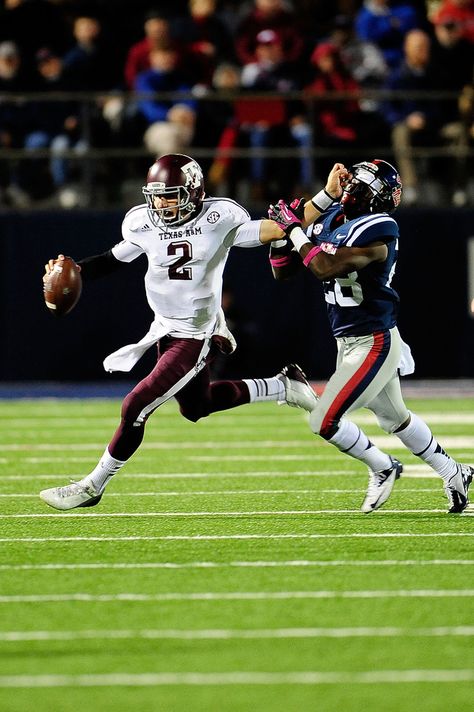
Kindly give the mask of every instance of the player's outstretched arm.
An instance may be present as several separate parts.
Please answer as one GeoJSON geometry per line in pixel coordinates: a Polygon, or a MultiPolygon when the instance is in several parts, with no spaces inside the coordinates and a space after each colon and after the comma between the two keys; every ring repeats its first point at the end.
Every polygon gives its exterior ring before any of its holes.
{"type": "Polygon", "coordinates": [[[365,247],[357,248],[349,248],[345,247],[337,248],[331,243],[324,243],[320,245],[314,245],[308,238],[301,227],[301,219],[292,208],[281,199],[276,206],[270,205],[269,215],[281,228],[300,256],[303,264],[320,280],[325,280],[344,275],[351,271],[360,270],[372,262],[383,262],[387,256],[387,248],[384,242],[375,242],[365,247]]]}
{"type": "Polygon", "coordinates": [[[305,203],[304,208],[304,216],[302,220],[303,227],[307,226],[316,220],[330,205],[341,197],[344,187],[350,178],[350,175],[343,163],[335,163],[329,174],[325,187],[310,200],[305,203]]]}
{"type": "MultiPolygon", "coordinates": [[[[84,281],[92,280],[112,273],[126,266],[127,262],[119,260],[114,256],[112,250],[100,254],[84,258],[75,263],[84,281]]],[[[50,259],[45,266],[45,273],[43,276],[43,283],[47,280],[49,275],[53,271],[55,264],[60,264],[65,258],[64,254],[60,253],[56,259],[50,259]]]]}
{"type": "Polygon", "coordinates": [[[113,273],[121,269],[129,263],[116,258],[112,250],[109,250],[101,254],[88,257],[81,259],[78,263],[79,268],[80,266],[82,276],[84,280],[93,280],[113,273]]]}
{"type": "Polygon", "coordinates": [[[260,222],[260,227],[259,238],[261,243],[266,244],[270,243],[276,240],[280,240],[285,237],[284,231],[281,228],[277,223],[270,219],[262,219],[260,222]]]}

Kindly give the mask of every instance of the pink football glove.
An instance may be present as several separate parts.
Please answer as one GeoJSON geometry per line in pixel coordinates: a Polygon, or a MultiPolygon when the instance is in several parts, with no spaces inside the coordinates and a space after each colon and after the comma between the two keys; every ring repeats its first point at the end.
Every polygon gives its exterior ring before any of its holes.
{"type": "Polygon", "coordinates": [[[303,198],[296,198],[290,203],[290,207],[295,214],[302,220],[304,219],[304,208],[306,200],[302,197],[303,198]]]}
{"type": "Polygon", "coordinates": [[[284,200],[280,199],[276,205],[269,205],[268,215],[269,219],[273,220],[285,233],[288,237],[295,227],[301,227],[301,219],[295,212],[300,206],[298,201],[293,201],[290,207],[284,200]],[[295,207],[291,207],[296,203],[295,207]]]}

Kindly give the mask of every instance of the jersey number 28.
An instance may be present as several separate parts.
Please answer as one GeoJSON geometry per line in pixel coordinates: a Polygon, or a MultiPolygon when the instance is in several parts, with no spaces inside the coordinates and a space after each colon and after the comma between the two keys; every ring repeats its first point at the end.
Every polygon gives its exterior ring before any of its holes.
{"type": "Polygon", "coordinates": [[[360,305],[363,300],[362,288],[357,279],[358,273],[355,271],[350,273],[344,278],[339,277],[329,280],[324,283],[325,301],[330,304],[336,304],[342,307],[352,307],[360,305]]]}

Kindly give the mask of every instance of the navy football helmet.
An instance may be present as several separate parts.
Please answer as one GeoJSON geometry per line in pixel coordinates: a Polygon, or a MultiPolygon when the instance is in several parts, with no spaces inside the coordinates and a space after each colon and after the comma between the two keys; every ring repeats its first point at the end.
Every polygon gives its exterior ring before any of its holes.
{"type": "Polygon", "coordinates": [[[154,226],[160,222],[171,226],[180,225],[188,220],[200,209],[204,196],[204,180],[202,170],[198,163],[189,156],[182,154],[166,154],[157,159],[150,168],[147,175],[146,184],[142,189],[148,208],[148,214],[154,226]],[[165,207],[156,207],[155,198],[163,198],[167,200],[177,200],[176,205],[165,207]]]}
{"type": "Polygon", "coordinates": [[[371,161],[366,161],[355,164],[349,170],[353,177],[345,188],[340,202],[345,215],[349,220],[369,213],[392,212],[398,207],[401,201],[402,185],[400,177],[396,169],[389,163],[383,160],[375,159],[371,161]]]}

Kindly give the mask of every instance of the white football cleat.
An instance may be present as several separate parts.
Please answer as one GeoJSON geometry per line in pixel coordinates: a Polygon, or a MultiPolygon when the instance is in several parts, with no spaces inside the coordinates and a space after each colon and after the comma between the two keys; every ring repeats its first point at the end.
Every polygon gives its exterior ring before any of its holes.
{"type": "Polygon", "coordinates": [[[369,513],[379,508],[386,502],[390,495],[395,482],[400,476],[403,470],[403,465],[398,460],[391,458],[392,464],[390,468],[376,472],[369,471],[369,481],[366,496],[361,507],[361,511],[365,513],[369,513]]]}
{"type": "Polygon", "coordinates": [[[277,401],[279,405],[286,403],[291,406],[302,408],[310,412],[317,406],[318,399],[301,368],[296,364],[289,364],[282,369],[282,371],[277,374],[276,378],[282,381],[285,389],[285,399],[277,401]]]}
{"type": "Polygon", "coordinates": [[[97,505],[102,497],[91,485],[84,485],[77,482],[74,482],[69,485],[61,487],[46,489],[40,492],[40,498],[50,506],[59,510],[67,510],[79,507],[88,507],[97,505]]]}
{"type": "Polygon", "coordinates": [[[469,503],[468,495],[468,491],[474,475],[474,468],[468,465],[459,464],[455,475],[449,481],[445,487],[445,491],[450,507],[447,513],[462,513],[469,503]]]}

